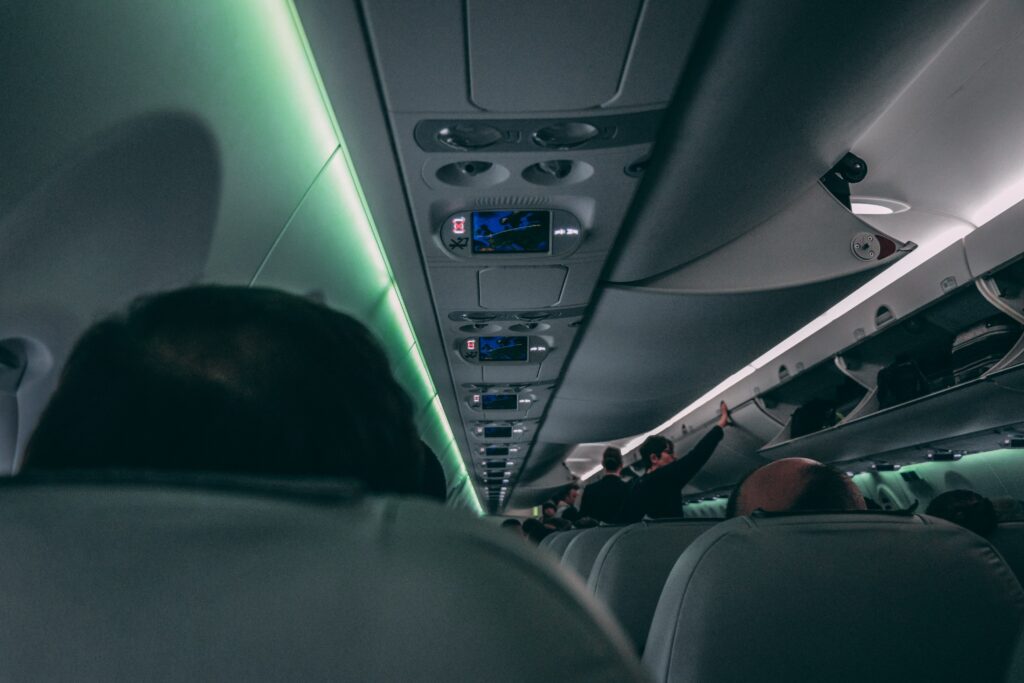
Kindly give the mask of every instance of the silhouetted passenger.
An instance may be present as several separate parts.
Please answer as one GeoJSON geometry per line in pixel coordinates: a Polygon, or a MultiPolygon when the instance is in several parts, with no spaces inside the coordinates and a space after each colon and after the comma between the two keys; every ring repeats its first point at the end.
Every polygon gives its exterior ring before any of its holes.
{"type": "Polygon", "coordinates": [[[537,544],[553,531],[545,527],[543,523],[539,520],[534,518],[528,518],[522,524],[522,529],[527,539],[536,544],[537,544]]]}
{"type": "Polygon", "coordinates": [[[842,511],[866,509],[864,499],[851,479],[835,468],[810,459],[802,458],[787,458],[770,463],[750,473],[735,487],[727,505],[726,516],[748,515],[758,509],[770,512],[797,511],[842,511]]]}
{"type": "Polygon", "coordinates": [[[518,519],[505,519],[501,524],[502,529],[513,533],[520,537],[524,536],[523,526],[518,519]]]}
{"type": "Polygon", "coordinates": [[[294,476],[337,476],[361,480],[373,491],[409,493],[421,492],[423,452],[414,425],[410,400],[393,378],[386,355],[368,330],[353,318],[303,298],[275,290],[227,286],[199,286],[141,298],[123,315],[116,315],[92,326],[76,344],[62,373],[61,380],[27,448],[25,469],[132,468],[226,472],[294,476]]]}
{"type": "Polygon", "coordinates": [[[541,520],[544,521],[556,517],[557,507],[555,501],[545,501],[541,507],[542,511],[541,520]]]}
{"type": "Polygon", "coordinates": [[[992,502],[982,495],[970,490],[959,489],[942,493],[931,501],[926,510],[926,514],[938,517],[954,523],[984,537],[990,535],[995,528],[997,523],[996,513],[992,502]]]}
{"type": "Polygon", "coordinates": [[[574,506],[575,502],[579,495],[580,487],[578,483],[572,483],[565,491],[562,496],[557,502],[557,516],[570,522],[576,521],[580,516],[579,510],[574,506]]]}
{"type": "Polygon", "coordinates": [[[580,512],[582,516],[591,517],[605,523],[615,523],[619,521],[624,503],[629,492],[629,485],[622,480],[621,475],[623,464],[623,460],[621,452],[618,448],[610,447],[604,451],[602,462],[604,473],[601,479],[585,487],[583,491],[580,512]]]}
{"type": "Polygon", "coordinates": [[[660,436],[649,436],[639,448],[639,453],[647,473],[632,484],[622,511],[621,522],[638,522],[645,516],[655,518],[682,517],[682,489],[707,462],[724,435],[724,429],[729,423],[729,413],[724,401],[720,406],[720,417],[718,422],[689,453],[677,460],[674,456],[674,447],[671,440],[660,436]]]}
{"type": "Polygon", "coordinates": [[[555,516],[544,521],[544,525],[552,531],[561,531],[570,530],[574,524],[567,519],[555,516]]]}

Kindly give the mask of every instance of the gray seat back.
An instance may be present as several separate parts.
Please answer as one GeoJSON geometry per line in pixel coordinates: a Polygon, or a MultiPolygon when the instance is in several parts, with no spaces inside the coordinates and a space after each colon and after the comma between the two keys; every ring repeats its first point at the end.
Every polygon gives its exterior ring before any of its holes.
{"type": "Polygon", "coordinates": [[[643,521],[623,528],[606,542],[596,558],[588,579],[588,586],[596,598],[607,606],[629,636],[638,652],[643,651],[651,621],[664,583],[680,555],[696,538],[716,524],[717,520],[688,520],[643,521]]]}
{"type": "Polygon", "coordinates": [[[595,560],[608,539],[620,531],[623,526],[601,526],[583,530],[577,535],[571,539],[562,556],[561,565],[575,573],[586,583],[595,560]]]}
{"type": "Polygon", "coordinates": [[[557,567],[502,530],[427,501],[345,495],[315,486],[295,492],[294,483],[184,486],[163,479],[144,483],[34,483],[15,480],[0,485],[0,579],[2,583],[0,680],[479,680],[530,681],[574,679],[610,681],[647,679],[618,628],[575,582],[566,581],[557,567]],[[571,642],[556,658],[543,655],[551,642],[571,642]]]}
{"type": "Polygon", "coordinates": [[[559,531],[553,532],[543,539],[540,547],[545,548],[548,552],[552,554],[560,561],[567,547],[572,540],[584,530],[580,529],[570,529],[572,530],[559,531]]]}
{"type": "Polygon", "coordinates": [[[643,659],[658,681],[830,681],[860,683],[866,680],[964,681],[998,681],[1005,673],[1024,610],[1024,590],[989,542],[950,523],[930,517],[850,513],[738,518],[724,522],[691,545],[673,568],[658,605],[643,659]]]}
{"type": "Polygon", "coordinates": [[[1024,575],[1024,521],[1001,522],[990,536],[989,540],[1002,555],[1020,581],[1024,575]]]}

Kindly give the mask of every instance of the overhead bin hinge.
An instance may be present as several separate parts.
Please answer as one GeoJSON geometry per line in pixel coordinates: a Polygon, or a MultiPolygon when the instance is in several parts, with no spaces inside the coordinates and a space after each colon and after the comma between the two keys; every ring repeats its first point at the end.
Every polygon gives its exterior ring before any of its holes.
{"type": "Polygon", "coordinates": [[[852,211],[849,184],[861,182],[866,176],[868,171],[867,162],[848,151],[838,163],[822,176],[820,180],[827,190],[841,202],[848,209],[852,211]]]}

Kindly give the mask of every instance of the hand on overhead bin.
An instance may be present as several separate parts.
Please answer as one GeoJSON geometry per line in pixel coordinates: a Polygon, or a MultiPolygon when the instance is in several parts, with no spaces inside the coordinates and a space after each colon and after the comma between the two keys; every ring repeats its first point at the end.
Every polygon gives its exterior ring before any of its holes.
{"type": "Polygon", "coordinates": [[[720,417],[717,423],[718,426],[724,429],[728,425],[732,423],[729,411],[726,404],[723,400],[720,404],[720,417]]]}

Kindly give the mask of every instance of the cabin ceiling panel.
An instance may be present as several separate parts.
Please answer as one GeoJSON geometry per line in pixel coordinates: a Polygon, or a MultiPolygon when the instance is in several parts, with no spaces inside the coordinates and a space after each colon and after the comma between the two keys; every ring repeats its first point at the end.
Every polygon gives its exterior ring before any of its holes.
{"type": "Polygon", "coordinates": [[[124,123],[152,114],[187,115],[199,120],[213,138],[220,157],[222,180],[217,226],[207,268],[208,280],[248,283],[275,238],[338,143],[327,117],[310,115],[323,105],[311,79],[304,77],[308,66],[293,32],[286,3],[273,4],[255,13],[245,4],[211,2],[105,3],[101,6],[70,0],[53,1],[6,4],[3,11],[3,64],[22,67],[0,69],[0,93],[11,94],[0,107],[0,128],[3,132],[0,171],[0,212],[6,212],[65,160],[66,153],[124,123]]]}
{"type": "Polygon", "coordinates": [[[571,0],[555,3],[539,0],[508,2],[448,0],[416,4],[401,0],[363,0],[362,6],[382,75],[382,87],[390,110],[398,112],[443,112],[468,114],[481,111],[522,112],[573,111],[603,107],[628,107],[662,105],[670,99],[681,68],[690,53],[707,6],[707,1],[645,0],[571,0]]]}
{"type": "Polygon", "coordinates": [[[909,203],[912,207],[959,217],[979,225],[999,207],[1005,208],[1024,196],[1024,175],[1020,161],[1024,154],[1024,89],[1021,85],[1020,65],[1024,60],[1024,4],[1013,0],[991,0],[888,110],[854,143],[854,150],[870,164],[867,179],[853,188],[856,195],[887,197],[909,203]],[[1013,196],[999,197],[1015,190],[1013,196]]]}

